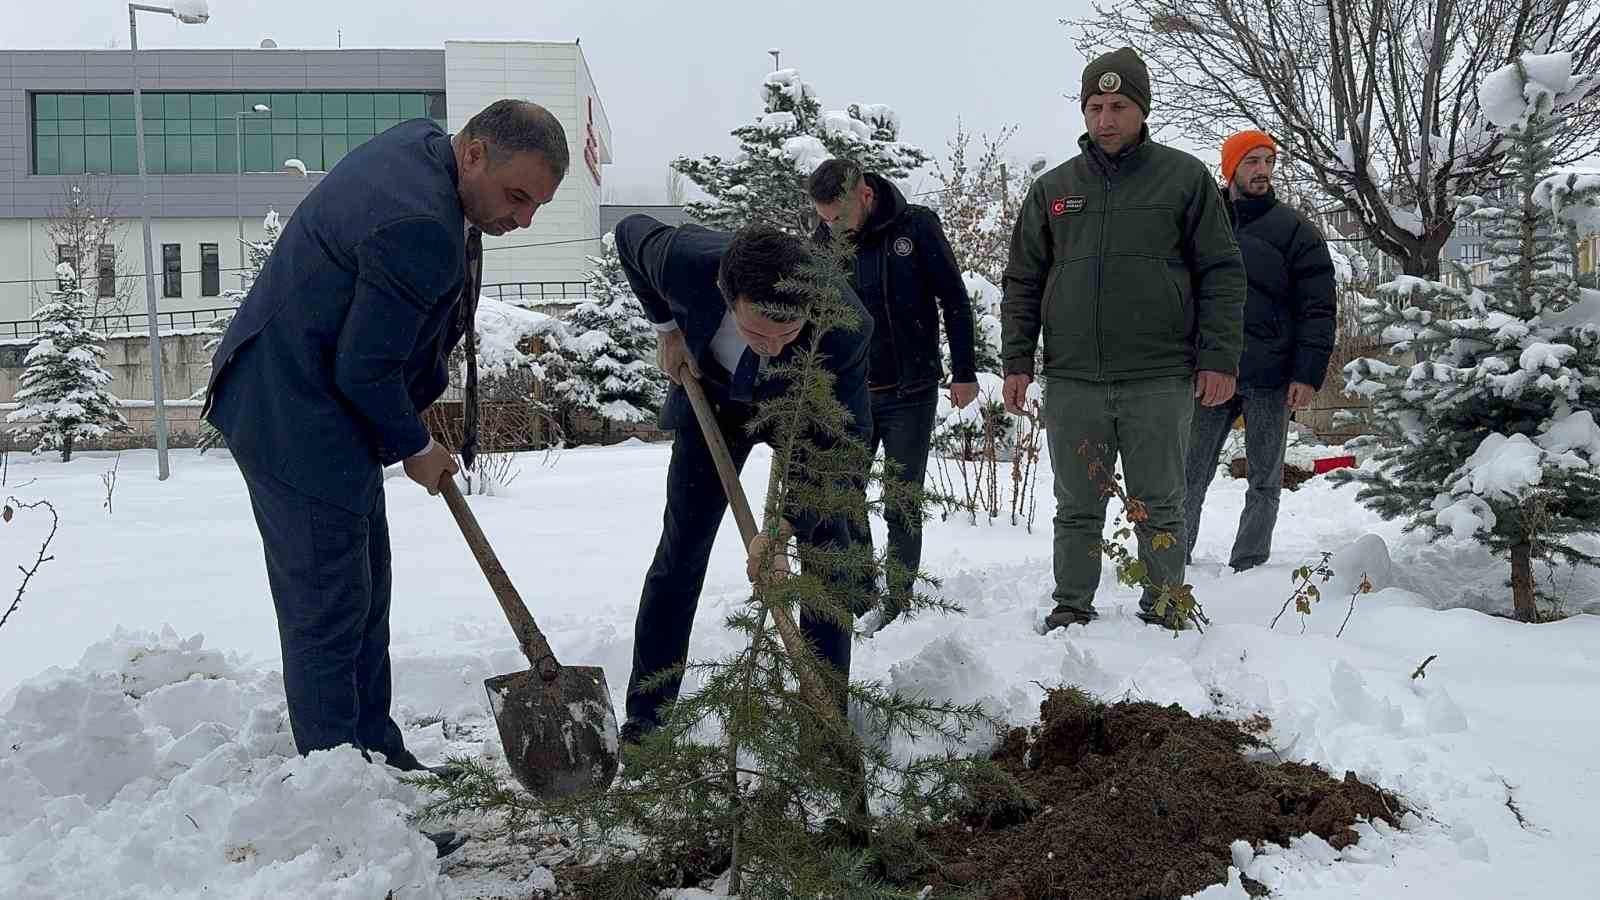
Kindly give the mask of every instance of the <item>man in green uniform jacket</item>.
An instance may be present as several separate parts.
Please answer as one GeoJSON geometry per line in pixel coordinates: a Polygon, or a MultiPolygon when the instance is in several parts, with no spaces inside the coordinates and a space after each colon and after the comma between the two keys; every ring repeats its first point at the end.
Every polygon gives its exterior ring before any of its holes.
{"type": "Polygon", "coordinates": [[[1149,517],[1139,524],[1139,556],[1148,574],[1139,616],[1152,624],[1164,623],[1154,610],[1161,588],[1183,584],[1185,549],[1185,460],[1195,397],[1205,406],[1218,406],[1232,396],[1241,350],[1246,278],[1222,197],[1203,163],[1186,153],[1155,143],[1145,124],[1151,97],[1148,69],[1130,47],[1098,57],[1084,70],[1081,97],[1087,132],[1079,141],[1082,153],[1039,178],[1028,193],[1012,238],[1002,306],[1006,405],[1019,411],[1035,375],[1035,352],[1043,335],[1044,420],[1055,482],[1054,552],[1055,610],[1045,619],[1044,630],[1090,622],[1096,615],[1092,600],[1101,578],[1100,549],[1107,503],[1105,478],[1092,479],[1088,463],[1096,458],[1109,470],[1120,453],[1128,494],[1143,504],[1149,517]]]}

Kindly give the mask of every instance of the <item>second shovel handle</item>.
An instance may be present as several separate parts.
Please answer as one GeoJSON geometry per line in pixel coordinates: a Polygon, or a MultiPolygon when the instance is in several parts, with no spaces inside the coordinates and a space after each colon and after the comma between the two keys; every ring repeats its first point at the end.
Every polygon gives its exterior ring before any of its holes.
{"type": "Polygon", "coordinates": [[[710,450],[741,535],[743,545],[747,547],[755,536],[758,529],[746,496],[740,486],[739,475],[732,462],[731,455],[708,399],[697,378],[684,372],[681,383],[689,398],[702,432],[710,450]]]}
{"type": "Polygon", "coordinates": [[[500,605],[504,612],[522,651],[531,665],[547,680],[553,679],[560,666],[547,640],[537,625],[493,550],[469,505],[460,492],[453,477],[447,476],[441,483],[441,492],[500,605]]]}

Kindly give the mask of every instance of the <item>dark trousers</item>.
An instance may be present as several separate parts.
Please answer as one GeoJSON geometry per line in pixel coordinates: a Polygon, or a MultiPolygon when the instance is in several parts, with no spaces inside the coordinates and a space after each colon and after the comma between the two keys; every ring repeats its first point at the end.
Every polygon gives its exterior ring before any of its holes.
{"type": "Polygon", "coordinates": [[[390,717],[391,689],[388,624],[391,593],[391,558],[383,490],[378,490],[373,509],[362,515],[322,502],[296,490],[250,460],[236,458],[250,495],[264,549],[267,572],[278,621],[288,713],[297,749],[302,754],[346,744],[383,754],[390,765],[406,770],[421,766],[405,747],[399,727],[390,717]]]}
{"type": "Polygon", "coordinates": [[[1232,424],[1241,413],[1245,419],[1245,443],[1248,472],[1246,500],[1230,556],[1231,567],[1241,570],[1265,563],[1270,556],[1273,535],[1280,504],[1289,417],[1286,386],[1263,388],[1241,386],[1229,403],[1213,408],[1195,406],[1187,474],[1187,496],[1185,510],[1187,526],[1187,548],[1190,558],[1197,539],[1204,501],[1232,424]]]}
{"type": "MultiPolygon", "coordinates": [[[[934,385],[903,397],[892,389],[873,392],[871,397],[872,419],[869,445],[874,458],[881,446],[899,481],[920,488],[924,483],[938,401],[938,387],[934,385]]],[[[909,577],[919,570],[922,547],[922,516],[919,508],[911,510],[885,509],[889,557],[898,566],[891,568],[891,579],[887,586],[891,598],[909,595],[913,586],[909,577]],[[894,578],[896,572],[904,573],[894,578]]],[[[873,538],[868,529],[863,536],[869,546],[873,538]]]]}
{"type": "MultiPolygon", "coordinates": [[[[710,451],[698,426],[692,424],[676,429],[667,478],[667,496],[662,535],[644,583],[636,623],[633,662],[626,703],[626,719],[653,726],[659,723],[663,706],[677,700],[682,678],[675,676],[646,692],[640,686],[655,675],[686,664],[693,622],[715,538],[728,505],[710,451]]],[[[802,608],[799,626],[819,656],[848,678],[853,630],[814,616],[802,608]]],[[[754,407],[732,403],[716,403],[718,422],[736,468],[741,470],[756,441],[745,430],[754,407]]],[[[820,525],[812,539],[815,544],[849,546],[849,531],[841,520],[820,525]]]]}

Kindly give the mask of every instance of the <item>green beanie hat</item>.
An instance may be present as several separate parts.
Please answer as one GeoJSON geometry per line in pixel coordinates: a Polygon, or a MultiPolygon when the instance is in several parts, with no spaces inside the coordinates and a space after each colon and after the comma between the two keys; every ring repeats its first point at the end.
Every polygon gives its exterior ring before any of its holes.
{"type": "Polygon", "coordinates": [[[1145,64],[1132,47],[1125,47],[1095,58],[1083,71],[1080,108],[1086,105],[1090,97],[1097,94],[1119,93],[1129,98],[1148,116],[1150,110],[1151,94],[1149,73],[1145,64]]]}

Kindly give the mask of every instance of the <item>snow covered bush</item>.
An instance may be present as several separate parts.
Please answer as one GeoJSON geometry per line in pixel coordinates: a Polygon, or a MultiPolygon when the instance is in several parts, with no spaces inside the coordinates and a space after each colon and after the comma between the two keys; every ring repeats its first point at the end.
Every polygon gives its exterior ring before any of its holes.
{"type": "Polygon", "coordinates": [[[893,109],[880,104],[852,104],[845,110],[824,111],[811,84],[803,81],[796,69],[786,69],[767,74],[759,88],[764,114],[731,132],[741,149],[729,160],[713,154],[696,159],[678,158],[671,165],[712,198],[687,205],[693,217],[711,227],[734,230],[751,223],[766,223],[793,233],[808,234],[815,215],[804,189],[804,181],[820,163],[831,157],[849,158],[891,180],[902,179],[927,162],[928,156],[917,147],[899,140],[900,121],[893,109]]]}
{"type": "MultiPolygon", "coordinates": [[[[1599,560],[1569,539],[1600,530],[1600,429],[1590,411],[1600,406],[1600,297],[1577,286],[1573,276],[1571,226],[1554,213],[1551,142],[1564,123],[1561,111],[1600,84],[1571,77],[1569,57],[1554,55],[1522,57],[1485,79],[1480,101],[1501,131],[1511,176],[1505,207],[1472,196],[1462,201],[1462,213],[1480,221],[1489,242],[1491,279],[1484,287],[1457,288],[1406,276],[1380,287],[1380,298],[1367,305],[1367,318],[1396,362],[1362,358],[1346,366],[1347,390],[1373,399],[1376,424],[1388,444],[1361,470],[1341,470],[1336,479],[1361,483],[1357,498],[1387,518],[1407,517],[1410,526],[1481,542],[1498,554],[1510,555],[1515,614],[1526,622],[1537,618],[1532,560],[1595,564],[1599,560]],[[1440,308],[1463,311],[1452,319],[1436,313],[1440,308]]],[[[1568,181],[1559,201],[1563,207],[1585,204],[1600,188],[1568,181]]]]}
{"type": "Polygon", "coordinates": [[[68,461],[78,440],[100,438],[111,432],[128,430],[118,399],[104,388],[113,378],[102,366],[105,336],[91,330],[86,320],[87,292],[80,287],[78,275],[71,265],[63,262],[56,267],[57,289],[51,292],[52,300],[39,308],[32,317],[39,322],[40,333],[25,358],[25,366],[15,398],[19,407],[6,416],[8,422],[36,421],[12,429],[15,434],[34,441],[33,453],[59,449],[63,463],[68,461]]]}
{"type": "Polygon", "coordinates": [[[941,397],[932,443],[934,496],[943,506],[942,517],[947,519],[953,512],[964,511],[972,524],[977,524],[980,511],[990,523],[1010,509],[1011,525],[1023,524],[1031,531],[1037,507],[1036,489],[1040,457],[1045,437],[1040,425],[1041,385],[1031,386],[1025,416],[1006,412],[1002,398],[1003,377],[979,370],[979,397],[963,409],[956,409],[947,397],[941,397]],[[1008,472],[1002,472],[1002,463],[1007,463],[1008,472]]]}
{"type": "MultiPolygon", "coordinates": [[[[480,416],[479,451],[472,468],[464,474],[467,494],[503,494],[520,472],[514,457],[515,451],[559,444],[561,432],[548,385],[571,376],[566,360],[549,348],[564,345],[570,338],[559,319],[488,297],[480,297],[476,318],[480,416]]],[[[446,406],[437,403],[424,413],[424,420],[435,437],[450,448],[461,447],[463,418],[449,413],[446,406]]],[[[452,355],[452,392],[461,392],[465,382],[465,342],[452,355]]],[[[465,394],[456,393],[463,403],[465,394]]]]}
{"type": "Polygon", "coordinates": [[[581,412],[600,418],[608,430],[610,423],[637,423],[653,419],[666,394],[667,380],[655,362],[656,333],[625,278],[611,233],[603,237],[602,255],[590,257],[589,289],[591,300],[577,307],[563,319],[561,331],[548,334],[547,371],[559,371],[559,378],[546,382],[550,399],[569,433],[574,429],[573,417],[581,412]]]}
{"type": "MultiPolygon", "coordinates": [[[[974,323],[975,351],[975,367],[977,371],[998,374],[1004,373],[1001,357],[1001,333],[1000,307],[1002,293],[995,283],[977,272],[967,271],[962,274],[971,301],[974,323]]],[[[941,346],[946,372],[951,370],[949,355],[948,339],[946,335],[941,346]]]]}

